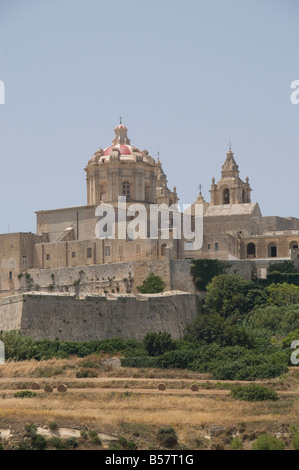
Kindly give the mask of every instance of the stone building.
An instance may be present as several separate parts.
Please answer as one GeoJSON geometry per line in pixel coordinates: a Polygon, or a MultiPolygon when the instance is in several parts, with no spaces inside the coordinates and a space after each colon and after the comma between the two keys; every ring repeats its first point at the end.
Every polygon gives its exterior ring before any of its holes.
{"type": "MultiPolygon", "coordinates": [[[[126,209],[132,204],[143,204],[148,220],[152,205],[176,205],[179,199],[175,187],[170,191],[159,157],[156,161],[147,151],[131,145],[125,126],[121,122],[116,128],[112,145],[98,150],[88,162],[85,169],[87,186],[87,205],[36,212],[37,222],[36,234],[28,233],[0,234],[0,297],[11,295],[29,286],[38,279],[45,279],[40,285],[44,288],[50,273],[59,278],[59,272],[81,272],[90,267],[93,273],[89,281],[93,283],[98,282],[102,290],[107,290],[107,285],[103,286],[105,266],[113,264],[115,277],[119,285],[128,284],[122,280],[128,278],[130,270],[125,276],[123,270],[124,263],[130,264],[136,273],[141,272],[145,275],[156,264],[169,278],[166,284],[171,289],[171,261],[195,258],[206,258],[238,261],[243,260],[266,262],[270,260],[289,259],[297,255],[299,240],[299,218],[263,217],[257,202],[251,202],[251,189],[248,178],[242,180],[231,147],[222,166],[221,179],[216,183],[213,177],[210,193],[211,199],[208,203],[201,194],[188,210],[193,215],[197,204],[203,208],[203,244],[199,250],[192,249],[192,242],[176,238],[173,229],[173,212],[169,222],[169,238],[158,225],[158,237],[141,239],[97,237],[95,230],[99,218],[95,210],[108,204],[115,208],[116,219],[115,226],[118,231],[119,197],[126,197],[126,209]],[[101,275],[95,273],[96,266],[101,275]]],[[[123,222],[127,228],[134,217],[127,214],[123,222]]],[[[183,217],[177,210],[177,217],[183,217]]]]}

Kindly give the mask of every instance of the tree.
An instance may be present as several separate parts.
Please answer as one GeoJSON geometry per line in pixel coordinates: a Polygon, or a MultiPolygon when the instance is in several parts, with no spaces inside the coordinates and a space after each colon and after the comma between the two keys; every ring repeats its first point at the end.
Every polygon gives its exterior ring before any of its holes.
{"type": "Polygon", "coordinates": [[[205,301],[205,309],[207,313],[217,313],[226,318],[230,318],[232,323],[236,322],[241,316],[247,313],[260,302],[263,302],[260,292],[252,281],[245,280],[241,276],[233,274],[221,274],[223,275],[216,276],[207,287],[207,293],[205,301]]]}
{"type": "Polygon", "coordinates": [[[144,281],[142,285],[137,287],[140,292],[144,294],[159,293],[163,292],[165,285],[165,284],[161,277],[151,272],[144,281]]]}
{"type": "Polygon", "coordinates": [[[253,442],[252,446],[252,450],[284,450],[285,446],[284,442],[280,439],[270,435],[266,434],[262,434],[258,436],[257,440],[253,442]]]}
{"type": "Polygon", "coordinates": [[[161,332],[150,332],[146,334],[143,341],[145,348],[150,356],[157,356],[161,355],[167,351],[174,350],[175,346],[170,334],[165,332],[159,331],[161,332]]]}
{"type": "Polygon", "coordinates": [[[298,273],[298,271],[296,267],[295,266],[293,261],[286,260],[286,261],[275,263],[270,264],[270,265],[268,268],[268,273],[293,273],[298,273]]]}
{"type": "Polygon", "coordinates": [[[251,336],[247,333],[245,329],[236,325],[229,325],[225,318],[217,314],[208,314],[204,315],[201,315],[195,319],[186,327],[185,340],[193,343],[200,342],[208,344],[215,342],[223,346],[245,345],[250,346],[252,342],[251,336]]]}
{"type": "Polygon", "coordinates": [[[191,271],[193,278],[196,288],[201,291],[205,291],[207,286],[212,280],[216,276],[224,273],[225,271],[230,265],[222,261],[217,260],[205,259],[192,260],[191,271]]]}
{"type": "Polygon", "coordinates": [[[267,287],[266,291],[268,295],[268,303],[279,306],[290,305],[295,304],[299,304],[299,286],[298,286],[284,282],[285,283],[279,284],[272,284],[268,287],[267,287]]]}

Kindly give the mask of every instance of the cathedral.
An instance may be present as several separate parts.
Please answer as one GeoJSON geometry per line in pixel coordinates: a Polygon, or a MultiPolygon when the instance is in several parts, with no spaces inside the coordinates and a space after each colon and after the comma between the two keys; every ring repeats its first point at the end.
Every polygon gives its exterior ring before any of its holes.
{"type": "MultiPolygon", "coordinates": [[[[263,217],[258,202],[251,202],[251,189],[248,176],[244,182],[240,177],[239,169],[231,148],[228,150],[219,181],[212,178],[209,203],[200,193],[196,200],[188,210],[193,218],[197,207],[201,206],[203,215],[203,240],[200,249],[193,249],[190,240],[175,237],[171,219],[169,225],[169,237],[160,229],[158,237],[141,239],[97,237],[95,231],[98,218],[95,210],[100,206],[109,204],[117,210],[119,197],[126,197],[126,204],[143,204],[149,217],[151,205],[175,206],[179,200],[175,187],[169,189],[166,175],[159,158],[155,159],[147,151],[131,145],[127,129],[121,122],[114,130],[115,135],[111,145],[96,151],[85,167],[87,190],[87,205],[36,212],[37,224],[35,233],[9,233],[0,235],[0,298],[20,291],[21,283],[36,276],[41,276],[44,271],[83,267],[81,268],[140,262],[150,271],[151,262],[166,260],[185,260],[204,258],[236,261],[243,260],[253,261],[262,260],[266,261],[298,258],[299,229],[299,218],[263,217]]],[[[130,217],[127,217],[126,224],[130,223],[130,217]]]]}

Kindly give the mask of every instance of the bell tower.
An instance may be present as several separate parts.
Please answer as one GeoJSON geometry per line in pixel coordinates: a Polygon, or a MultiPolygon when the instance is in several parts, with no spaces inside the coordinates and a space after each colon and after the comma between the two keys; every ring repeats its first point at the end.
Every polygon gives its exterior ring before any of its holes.
{"type": "Polygon", "coordinates": [[[226,159],[222,167],[221,178],[216,185],[215,182],[215,178],[212,179],[212,183],[210,191],[211,195],[211,205],[220,205],[243,204],[251,203],[251,190],[248,176],[245,182],[240,179],[239,172],[239,168],[234,158],[234,154],[230,145],[226,159]]]}

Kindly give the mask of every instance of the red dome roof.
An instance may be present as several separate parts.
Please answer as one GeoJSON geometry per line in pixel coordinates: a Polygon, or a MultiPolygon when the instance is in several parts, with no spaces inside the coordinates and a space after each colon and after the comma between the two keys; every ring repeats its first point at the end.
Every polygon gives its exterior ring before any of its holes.
{"type": "Polygon", "coordinates": [[[104,154],[104,156],[109,156],[111,153],[113,148],[115,147],[120,151],[120,155],[132,155],[132,150],[131,152],[132,147],[128,145],[125,145],[119,144],[117,145],[113,145],[105,149],[104,154]]]}
{"type": "Polygon", "coordinates": [[[127,129],[124,125],[120,123],[117,127],[116,125],[115,131],[117,129],[126,129],[127,131],[127,129]]]}

